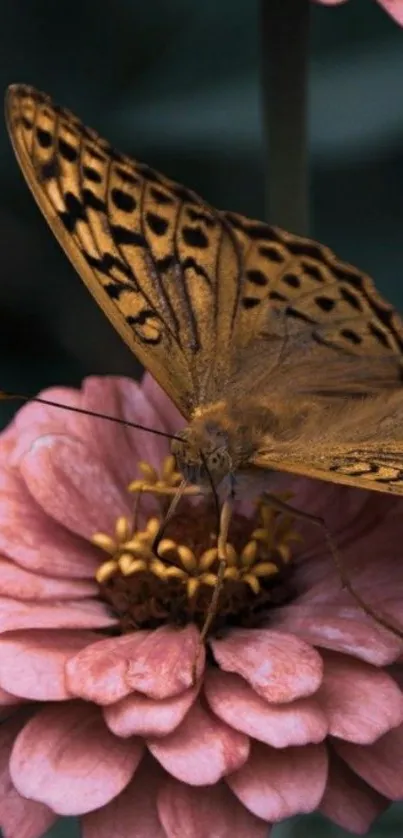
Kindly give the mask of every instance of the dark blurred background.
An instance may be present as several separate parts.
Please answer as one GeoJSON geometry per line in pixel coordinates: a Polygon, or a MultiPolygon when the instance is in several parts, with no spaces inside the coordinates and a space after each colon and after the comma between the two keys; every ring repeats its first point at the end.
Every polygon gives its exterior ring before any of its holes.
{"type": "MultiPolygon", "coordinates": [[[[265,155],[260,107],[260,14],[257,0],[206,0],[198,4],[183,0],[119,0],[59,0],[54,4],[43,0],[0,0],[0,87],[23,81],[44,90],[110,139],[112,143],[199,192],[213,204],[263,219],[266,215],[263,172],[265,155]]],[[[374,1],[352,0],[334,8],[312,4],[310,90],[311,235],[332,246],[340,256],[372,274],[382,292],[403,311],[403,32],[374,1]]],[[[58,246],[23,182],[4,128],[0,131],[0,223],[1,251],[0,314],[0,388],[31,393],[51,383],[78,384],[86,374],[137,374],[137,367],[130,354],[92,300],[58,246]]],[[[340,836],[344,833],[315,817],[284,825],[274,833],[282,838],[305,838],[312,835],[340,836]]],[[[403,815],[395,806],[372,831],[371,836],[403,835],[403,815]]],[[[65,821],[51,836],[76,836],[76,824],[65,821]]],[[[12,406],[3,406],[3,422],[12,406]]]]}

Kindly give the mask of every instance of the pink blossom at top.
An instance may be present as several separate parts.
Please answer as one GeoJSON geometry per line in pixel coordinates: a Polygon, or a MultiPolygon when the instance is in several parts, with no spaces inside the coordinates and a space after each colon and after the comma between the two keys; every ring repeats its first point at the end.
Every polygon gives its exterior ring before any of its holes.
{"type": "MultiPolygon", "coordinates": [[[[39,838],[59,816],[79,815],[83,838],[175,838],[266,838],[271,825],[298,813],[321,812],[346,829],[362,836],[390,802],[403,798],[403,699],[399,681],[403,641],[366,615],[343,587],[320,530],[304,522],[298,527],[304,539],[293,547],[293,594],[283,606],[270,609],[256,628],[233,625],[209,638],[206,654],[199,657],[197,685],[192,675],[200,630],[191,621],[179,628],[168,624],[120,633],[118,618],[101,596],[95,575],[104,556],[91,542],[94,532],[114,532],[117,517],[132,514],[132,499],[126,487],[138,474],[137,462],[143,459],[157,468],[168,451],[168,441],[134,429],[31,402],[22,408],[0,438],[0,703],[3,722],[0,728],[0,824],[5,838],[39,838]]],[[[325,518],[337,542],[345,568],[363,599],[403,627],[403,508],[400,499],[300,479],[293,481],[293,505],[325,518]]],[[[80,390],[53,388],[41,394],[49,399],[175,432],[184,421],[148,375],[140,385],[124,378],[88,378],[80,390]]]]}
{"type": "MultiPolygon", "coordinates": [[[[401,25],[403,25],[403,0],[378,0],[379,4],[390,14],[395,21],[401,25]]],[[[317,0],[317,2],[321,2],[322,4],[331,6],[340,4],[346,2],[346,0],[317,0]]]]}

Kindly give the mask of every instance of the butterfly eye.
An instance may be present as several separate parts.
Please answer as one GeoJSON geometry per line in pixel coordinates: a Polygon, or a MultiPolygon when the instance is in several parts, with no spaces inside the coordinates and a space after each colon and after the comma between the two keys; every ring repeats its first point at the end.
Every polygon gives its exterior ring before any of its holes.
{"type": "Polygon", "coordinates": [[[223,447],[216,449],[209,453],[206,459],[207,461],[207,466],[212,475],[218,477],[216,476],[222,477],[231,470],[231,460],[227,449],[223,447]]]}

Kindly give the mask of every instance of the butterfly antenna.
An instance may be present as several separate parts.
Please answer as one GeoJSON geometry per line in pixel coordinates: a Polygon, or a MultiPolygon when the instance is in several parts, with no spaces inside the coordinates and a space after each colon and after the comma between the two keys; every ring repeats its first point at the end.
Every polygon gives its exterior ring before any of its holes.
{"type": "Polygon", "coordinates": [[[141,424],[98,412],[63,404],[37,396],[22,394],[9,393],[5,391],[0,391],[0,400],[18,400],[26,402],[33,401],[44,405],[58,408],[85,415],[110,421],[128,427],[132,427],[141,430],[147,431],[156,435],[170,439],[178,440],[182,439],[175,435],[169,433],[145,426],[141,424]]]}
{"type": "Polygon", "coordinates": [[[393,624],[384,616],[365,602],[352,584],[344,568],[337,548],[332,535],[325,522],[321,517],[297,509],[274,495],[265,492],[262,499],[265,502],[273,508],[291,515],[296,518],[301,520],[305,520],[316,526],[320,527],[324,535],[328,547],[341,580],[343,586],[362,609],[367,614],[374,620],[396,636],[403,639],[403,631],[393,624]]]}

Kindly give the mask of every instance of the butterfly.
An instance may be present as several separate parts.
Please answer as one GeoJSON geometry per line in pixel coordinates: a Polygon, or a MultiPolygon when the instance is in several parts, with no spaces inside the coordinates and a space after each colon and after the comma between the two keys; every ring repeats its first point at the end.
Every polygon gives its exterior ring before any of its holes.
{"type": "Polygon", "coordinates": [[[189,424],[174,445],[178,463],[186,479],[201,484],[212,478],[216,485],[229,478],[233,490],[246,477],[247,484],[266,485],[273,470],[394,494],[403,494],[403,400],[402,377],[403,323],[393,307],[382,299],[368,276],[337,258],[328,247],[261,222],[214,209],[195,193],[118,151],[69,111],[54,104],[49,97],[26,85],[13,85],[6,94],[6,117],[11,140],[24,176],[49,225],[91,293],[126,343],[175,403],[189,424]]]}

